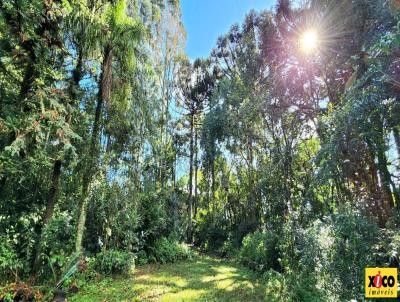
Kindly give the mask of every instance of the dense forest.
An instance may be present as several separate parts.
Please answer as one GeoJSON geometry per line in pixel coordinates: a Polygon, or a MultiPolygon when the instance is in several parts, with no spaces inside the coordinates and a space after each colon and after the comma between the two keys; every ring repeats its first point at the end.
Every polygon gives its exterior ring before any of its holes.
{"type": "MultiPolygon", "coordinates": [[[[218,40],[208,58],[189,59],[185,53],[186,32],[183,25],[179,0],[0,0],[0,301],[31,301],[50,300],[59,301],[65,292],[77,299],[84,288],[107,276],[130,273],[131,268],[173,262],[192,261],[204,254],[239,263],[260,275],[265,301],[361,301],[364,296],[364,267],[399,267],[400,233],[400,2],[396,0],[317,0],[297,1],[281,0],[271,9],[258,12],[251,10],[241,24],[236,24],[218,40]]],[[[76,301],[123,301],[114,297],[109,300],[71,300],[76,301]]],[[[226,301],[217,297],[203,298],[207,301],[226,301]]],[[[124,301],[137,301],[134,293],[124,301]]],[[[199,301],[186,298],[178,301],[199,301]]]]}

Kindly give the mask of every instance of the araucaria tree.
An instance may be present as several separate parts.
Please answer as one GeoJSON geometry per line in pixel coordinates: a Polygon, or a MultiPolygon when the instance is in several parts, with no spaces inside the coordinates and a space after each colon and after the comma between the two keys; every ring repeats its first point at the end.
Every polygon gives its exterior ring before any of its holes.
{"type": "MultiPolygon", "coordinates": [[[[235,24],[221,36],[207,58],[188,58],[184,52],[186,35],[182,20],[180,3],[176,0],[63,0],[2,0],[0,7],[0,282],[12,282],[16,294],[21,280],[34,284],[50,281],[60,288],[73,278],[89,279],[92,269],[104,274],[127,271],[135,259],[138,264],[183,260],[193,255],[185,244],[226,257],[235,257],[252,269],[263,273],[267,300],[298,301],[337,301],[359,299],[364,289],[364,267],[398,267],[400,250],[399,226],[400,178],[400,8],[398,0],[314,0],[300,1],[278,0],[274,9],[248,13],[242,24],[235,24]]],[[[0,285],[0,300],[5,299],[0,285]]]]}

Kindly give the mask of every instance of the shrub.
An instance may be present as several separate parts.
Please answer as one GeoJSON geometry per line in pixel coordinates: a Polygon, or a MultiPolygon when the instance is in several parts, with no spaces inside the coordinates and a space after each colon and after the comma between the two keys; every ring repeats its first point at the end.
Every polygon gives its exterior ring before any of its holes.
{"type": "Polygon", "coordinates": [[[71,215],[64,212],[54,216],[51,220],[47,226],[43,231],[42,246],[42,253],[44,253],[46,257],[50,257],[53,255],[67,255],[71,254],[74,250],[74,242],[75,230],[71,215]]]}
{"type": "Polygon", "coordinates": [[[157,240],[153,249],[153,255],[158,262],[162,263],[175,262],[179,260],[190,259],[194,255],[187,245],[178,242],[164,237],[162,237],[158,240],[157,240]]]}
{"type": "Polygon", "coordinates": [[[279,261],[282,268],[284,272],[289,274],[300,271],[299,266],[301,254],[300,253],[300,247],[305,239],[305,234],[304,230],[300,227],[295,215],[289,218],[291,219],[287,219],[280,229],[282,229],[279,237],[278,244],[279,261]]]}
{"type": "Polygon", "coordinates": [[[267,270],[263,275],[263,281],[265,288],[266,300],[270,301],[275,302],[281,301],[288,298],[289,295],[287,282],[285,276],[282,274],[273,270],[267,270]]]}
{"type": "Polygon", "coordinates": [[[380,234],[380,229],[376,223],[356,210],[349,208],[344,208],[339,213],[332,216],[332,235],[334,239],[332,246],[327,252],[330,260],[328,265],[324,267],[326,270],[325,274],[330,274],[331,280],[337,280],[337,284],[333,285],[331,282],[327,282],[331,291],[341,297],[341,299],[351,299],[358,298],[358,295],[364,291],[363,287],[364,283],[359,281],[364,279],[364,267],[377,266],[376,256],[374,254],[374,246],[381,241],[380,234]]]}
{"type": "Polygon", "coordinates": [[[127,273],[131,272],[134,267],[134,258],[132,253],[123,251],[114,250],[104,250],[96,255],[95,265],[95,270],[101,273],[106,274],[123,273],[127,273]]]}
{"type": "Polygon", "coordinates": [[[260,271],[265,271],[271,269],[279,270],[280,268],[278,261],[277,246],[278,236],[270,231],[263,232],[258,231],[247,235],[243,240],[243,244],[240,250],[239,258],[242,263],[247,266],[255,270],[260,271]]]}
{"type": "Polygon", "coordinates": [[[221,249],[224,243],[228,238],[228,233],[227,228],[228,223],[222,214],[216,214],[212,215],[209,213],[200,213],[195,225],[195,243],[206,250],[211,251],[215,251],[221,249]]]}
{"type": "Polygon", "coordinates": [[[400,210],[395,210],[393,217],[389,218],[386,224],[386,228],[381,230],[382,232],[381,239],[376,246],[376,251],[379,262],[382,267],[400,267],[400,210]]]}
{"type": "Polygon", "coordinates": [[[222,257],[231,257],[235,258],[237,257],[239,252],[237,248],[232,240],[228,239],[223,244],[221,248],[217,251],[219,256],[222,257]]]}
{"type": "Polygon", "coordinates": [[[88,221],[83,243],[85,250],[91,253],[99,253],[104,245],[120,250],[134,251],[139,244],[138,233],[136,230],[138,223],[137,204],[133,201],[136,195],[122,187],[120,183],[116,182],[108,182],[104,175],[99,175],[93,190],[87,213],[87,221],[88,221]]]}
{"type": "Polygon", "coordinates": [[[321,294],[312,288],[320,288],[332,301],[357,299],[363,291],[363,286],[364,268],[370,266],[377,266],[381,265],[375,252],[377,244],[381,241],[379,234],[383,234],[376,223],[356,209],[347,205],[341,207],[338,212],[314,221],[306,228],[302,228],[295,219],[290,219],[284,226],[283,231],[280,237],[279,252],[283,269],[288,276],[295,278],[291,284],[291,292],[296,292],[307,301],[318,301],[321,294]],[[295,280],[308,280],[304,285],[295,280]]]}
{"type": "MultiPolygon", "coordinates": [[[[11,225],[5,228],[1,225],[0,226],[0,281],[23,280],[28,277],[31,266],[32,256],[34,250],[35,242],[37,235],[34,228],[34,224],[31,219],[25,217],[20,219],[16,225],[11,225]]],[[[4,222],[1,216],[0,218],[0,225],[4,222]]]]}
{"type": "Polygon", "coordinates": [[[247,234],[253,233],[258,229],[259,225],[254,221],[247,219],[243,217],[234,227],[232,236],[231,236],[233,241],[236,246],[241,246],[244,238],[247,234]]]}
{"type": "Polygon", "coordinates": [[[305,301],[309,302],[330,301],[338,301],[330,295],[327,295],[320,289],[316,286],[317,282],[313,276],[308,276],[301,274],[297,275],[289,275],[286,277],[288,288],[287,286],[287,290],[290,294],[290,301],[305,301]]]}
{"type": "MultiPolygon", "coordinates": [[[[79,289],[84,287],[89,284],[91,284],[99,280],[99,272],[95,270],[97,262],[95,257],[81,257],[79,258],[71,258],[69,262],[69,266],[65,267],[61,281],[62,288],[66,289],[67,287],[71,292],[71,289],[75,287],[79,289]],[[76,264],[76,270],[72,267],[76,264]],[[75,259],[78,259],[78,263],[75,262],[75,259]]],[[[79,254],[75,254],[75,256],[79,256],[79,254]]]]}
{"type": "Polygon", "coordinates": [[[137,264],[140,265],[144,265],[148,263],[149,261],[149,260],[146,253],[144,253],[146,252],[142,250],[138,252],[136,256],[137,256],[137,264]]]}
{"type": "Polygon", "coordinates": [[[41,292],[35,289],[28,284],[23,282],[16,282],[0,288],[0,301],[4,302],[21,301],[43,301],[43,296],[41,292]]]}
{"type": "Polygon", "coordinates": [[[23,263],[18,257],[16,253],[14,248],[9,240],[4,236],[0,236],[1,245],[0,246],[0,279],[6,279],[13,278],[14,280],[18,280],[20,274],[19,273],[23,268],[23,263]]]}
{"type": "Polygon", "coordinates": [[[138,227],[136,231],[140,234],[140,239],[139,250],[143,249],[147,249],[154,246],[155,243],[160,236],[165,236],[168,230],[167,223],[167,217],[165,201],[162,197],[155,193],[144,193],[139,195],[138,206],[139,220],[138,227]]]}
{"type": "Polygon", "coordinates": [[[40,269],[38,272],[42,278],[52,275],[53,279],[57,279],[61,273],[62,270],[68,259],[68,255],[72,255],[74,248],[74,241],[75,231],[71,216],[64,212],[61,212],[54,216],[48,224],[42,231],[40,260],[41,262],[40,269]]]}
{"type": "Polygon", "coordinates": [[[321,291],[314,286],[315,282],[312,278],[301,275],[295,276],[277,272],[273,270],[268,270],[263,275],[263,281],[265,288],[266,301],[291,301],[295,302],[300,301],[314,302],[323,301],[328,301],[327,298],[322,295],[321,291]]]}

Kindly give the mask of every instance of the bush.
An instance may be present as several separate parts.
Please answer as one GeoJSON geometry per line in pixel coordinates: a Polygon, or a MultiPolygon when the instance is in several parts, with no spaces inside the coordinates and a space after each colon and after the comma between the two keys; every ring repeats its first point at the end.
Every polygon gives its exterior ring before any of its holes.
{"type": "Polygon", "coordinates": [[[46,227],[42,231],[42,236],[40,260],[41,262],[39,273],[41,277],[45,278],[51,274],[55,280],[59,278],[63,268],[66,264],[70,255],[72,255],[74,248],[75,231],[71,216],[64,212],[62,212],[54,216],[46,227]]]}
{"type": "Polygon", "coordinates": [[[222,214],[216,214],[212,215],[209,213],[203,214],[201,212],[195,224],[195,232],[194,236],[196,245],[201,247],[208,251],[215,251],[221,249],[224,243],[228,238],[228,223],[222,214]]]}
{"type": "Polygon", "coordinates": [[[137,264],[140,265],[144,265],[148,263],[149,261],[149,260],[146,253],[144,253],[146,252],[142,250],[138,252],[136,256],[137,256],[137,264]]]}
{"type": "Polygon", "coordinates": [[[263,282],[265,286],[266,291],[265,292],[267,301],[291,301],[295,302],[300,301],[314,302],[323,301],[329,301],[322,294],[315,286],[315,281],[308,277],[301,275],[294,276],[277,272],[273,270],[268,270],[263,275],[263,282]]]}
{"type": "Polygon", "coordinates": [[[163,237],[162,237],[158,240],[157,240],[153,249],[153,255],[158,262],[162,263],[175,262],[179,260],[190,259],[194,255],[187,245],[176,242],[178,241],[173,240],[163,237]]]}
{"type": "Polygon", "coordinates": [[[239,256],[241,263],[255,270],[260,271],[265,271],[271,269],[279,270],[280,268],[278,261],[277,244],[278,240],[278,236],[270,231],[264,232],[257,231],[247,235],[243,240],[243,244],[240,250],[239,256]]]}
{"type": "Polygon", "coordinates": [[[332,216],[332,236],[334,239],[332,246],[327,252],[330,260],[328,265],[324,267],[331,280],[337,280],[338,284],[333,285],[332,282],[327,281],[328,288],[343,299],[356,299],[364,290],[364,283],[359,281],[364,279],[364,271],[365,267],[373,267],[378,266],[374,252],[374,246],[381,241],[380,230],[376,223],[356,210],[348,208],[345,208],[338,213],[332,216]]]}
{"type": "Polygon", "coordinates": [[[104,250],[96,255],[95,266],[95,270],[101,273],[105,274],[124,273],[128,273],[132,271],[134,267],[134,258],[132,253],[123,251],[114,250],[104,250]]]}
{"type": "Polygon", "coordinates": [[[382,265],[376,253],[377,244],[381,242],[383,232],[379,228],[376,223],[356,209],[347,205],[341,207],[336,213],[314,221],[306,228],[302,228],[296,219],[291,219],[285,224],[279,242],[279,251],[282,267],[286,274],[295,280],[291,283],[291,292],[297,292],[297,296],[301,296],[308,301],[319,301],[320,293],[313,289],[318,288],[333,301],[357,299],[363,291],[364,283],[359,281],[364,279],[364,268],[370,266],[374,267],[382,265]],[[296,280],[302,280],[304,284],[296,280]]]}
{"type": "Polygon", "coordinates": [[[69,255],[74,252],[75,234],[76,230],[75,230],[71,215],[63,212],[54,216],[49,223],[45,229],[43,229],[42,248],[42,253],[44,254],[45,258],[50,257],[53,255],[69,255]]]}
{"type": "Polygon", "coordinates": [[[221,248],[217,250],[219,256],[222,257],[231,257],[235,258],[238,257],[239,251],[232,240],[228,239],[223,244],[221,248]]]}
{"type": "Polygon", "coordinates": [[[3,283],[1,281],[23,280],[29,276],[29,270],[30,272],[32,258],[35,245],[35,240],[37,237],[32,219],[25,217],[19,219],[18,223],[6,226],[2,223],[6,222],[0,216],[0,283],[3,283]]]}
{"type": "Polygon", "coordinates": [[[19,273],[23,268],[23,263],[18,257],[16,253],[14,248],[9,240],[4,236],[0,236],[1,245],[0,246],[0,280],[3,279],[7,280],[10,279],[18,280],[20,274],[19,273]]]}
{"type": "Polygon", "coordinates": [[[147,253],[154,246],[156,241],[162,236],[166,236],[170,233],[170,229],[168,223],[168,215],[166,210],[167,206],[166,205],[167,201],[162,194],[152,193],[144,193],[139,195],[138,213],[140,213],[139,218],[139,223],[138,227],[136,231],[140,234],[140,243],[138,247],[139,250],[145,249],[147,253]]]}
{"type": "Polygon", "coordinates": [[[309,302],[330,301],[339,301],[332,297],[333,296],[328,295],[316,286],[317,282],[313,276],[308,276],[301,274],[297,275],[291,275],[287,276],[287,283],[288,287],[287,289],[290,294],[290,301],[305,301],[309,302]]]}
{"type": "Polygon", "coordinates": [[[93,190],[87,213],[87,226],[84,238],[84,244],[85,250],[91,253],[99,253],[104,245],[119,250],[125,250],[134,252],[139,243],[138,233],[136,230],[139,218],[137,212],[137,205],[134,199],[136,195],[122,187],[120,183],[116,182],[108,182],[104,175],[99,175],[93,190]]]}
{"type": "Polygon", "coordinates": [[[273,270],[267,270],[263,275],[263,282],[265,286],[265,288],[266,300],[275,302],[281,301],[288,298],[289,295],[287,283],[285,276],[282,274],[273,270]]]}
{"type": "Polygon", "coordinates": [[[386,224],[386,228],[382,230],[381,240],[376,247],[377,251],[377,255],[379,262],[382,267],[400,267],[400,211],[395,209],[394,215],[388,220],[386,224]]]}
{"type": "Polygon", "coordinates": [[[30,285],[26,283],[22,282],[16,282],[0,288],[0,301],[4,302],[21,301],[42,301],[44,297],[41,292],[37,290],[30,285]]]}

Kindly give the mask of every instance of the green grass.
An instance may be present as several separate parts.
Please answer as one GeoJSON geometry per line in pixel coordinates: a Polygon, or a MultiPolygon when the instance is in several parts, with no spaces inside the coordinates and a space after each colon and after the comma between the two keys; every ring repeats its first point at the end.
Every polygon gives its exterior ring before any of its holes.
{"type": "Polygon", "coordinates": [[[269,301],[265,296],[265,288],[262,282],[255,273],[228,260],[222,260],[206,256],[202,256],[190,261],[161,265],[148,265],[136,268],[135,273],[130,277],[121,277],[107,278],[86,286],[74,296],[69,297],[68,301],[76,302],[103,301],[197,301],[239,301],[243,302],[256,301],[269,301]]]}

